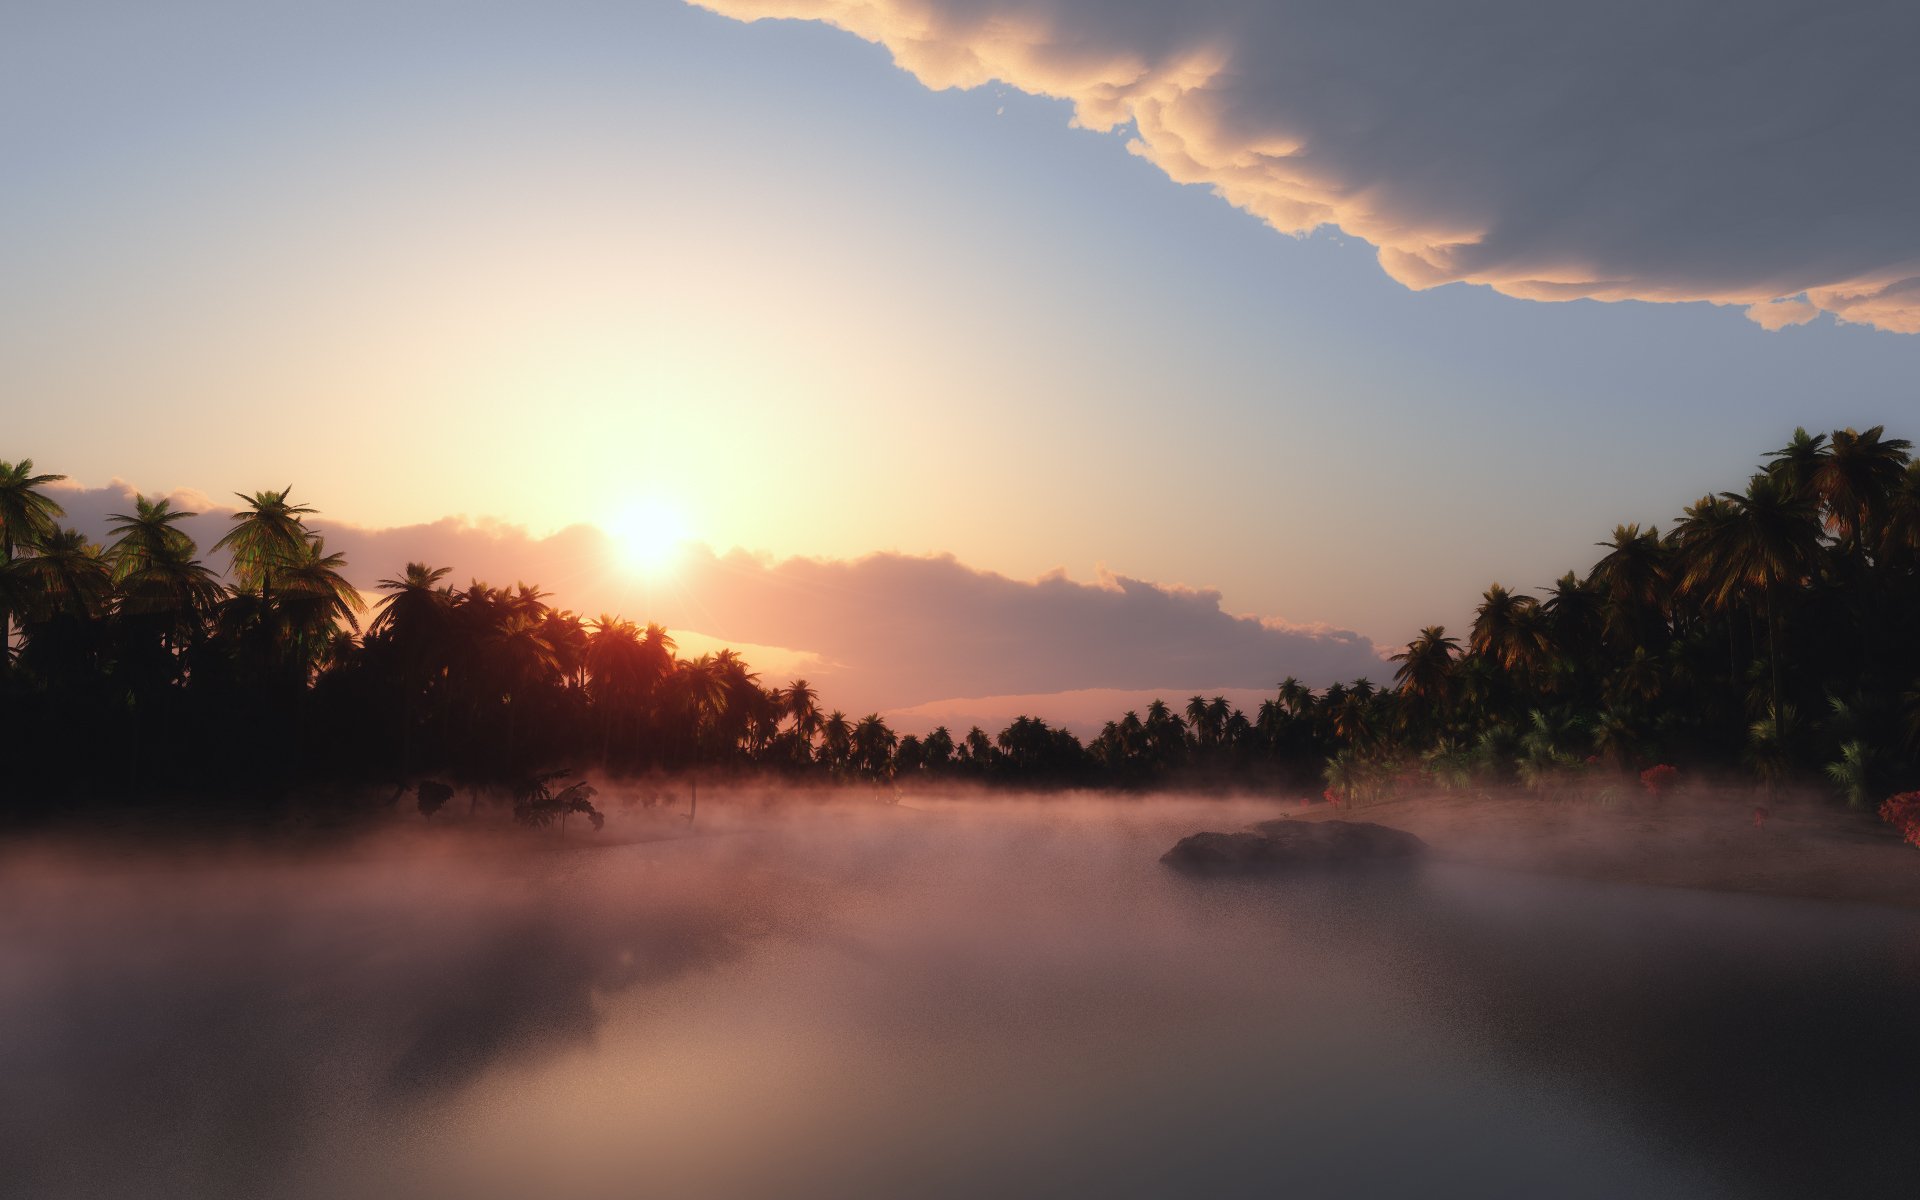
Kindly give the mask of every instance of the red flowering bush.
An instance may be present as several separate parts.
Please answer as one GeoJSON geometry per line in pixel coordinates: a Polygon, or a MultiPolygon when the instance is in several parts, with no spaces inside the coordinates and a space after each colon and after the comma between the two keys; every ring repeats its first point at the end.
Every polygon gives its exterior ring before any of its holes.
{"type": "Polygon", "coordinates": [[[1920,848],[1920,791],[1912,791],[1894,795],[1883,802],[1878,811],[1881,818],[1896,829],[1908,843],[1920,848]]]}
{"type": "Polygon", "coordinates": [[[1642,771],[1639,777],[1641,785],[1650,793],[1657,798],[1665,794],[1674,784],[1679,774],[1678,769],[1668,764],[1658,764],[1642,771]]]}

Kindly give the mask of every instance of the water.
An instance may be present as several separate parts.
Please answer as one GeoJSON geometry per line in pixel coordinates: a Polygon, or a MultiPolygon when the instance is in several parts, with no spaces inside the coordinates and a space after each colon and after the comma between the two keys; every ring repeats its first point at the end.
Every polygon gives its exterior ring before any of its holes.
{"type": "Polygon", "coordinates": [[[768,817],[712,804],[711,837],[558,850],[454,840],[369,845],[300,858],[266,854],[97,860],[19,852],[0,864],[0,1195],[41,1197],[431,1197],[1906,1196],[1913,1192],[1920,1094],[1920,913],[1608,885],[1432,864],[1417,870],[1272,881],[1192,881],[1155,860],[1179,834],[1268,815],[1252,805],[999,803],[899,809],[811,809],[768,817]]]}

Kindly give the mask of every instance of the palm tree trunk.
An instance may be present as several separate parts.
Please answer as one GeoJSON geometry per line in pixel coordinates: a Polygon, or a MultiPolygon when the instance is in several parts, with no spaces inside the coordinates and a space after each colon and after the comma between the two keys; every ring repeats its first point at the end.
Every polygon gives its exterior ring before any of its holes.
{"type": "Polygon", "coordinates": [[[1772,682],[1772,714],[1777,728],[1781,717],[1780,698],[1780,675],[1777,644],[1777,624],[1774,611],[1773,588],[1769,587],[1766,591],[1766,612],[1769,640],[1768,640],[1772,682]]]}
{"type": "Polygon", "coordinates": [[[1729,612],[1727,621],[1729,640],[1729,688],[1737,686],[1738,674],[1737,633],[1735,624],[1729,612]]]}
{"type": "MultiPolygon", "coordinates": [[[[0,672],[5,672],[10,665],[10,629],[12,617],[11,610],[4,605],[0,605],[0,672]]],[[[9,566],[13,559],[13,541],[10,532],[4,539],[0,539],[0,569],[9,566]]]]}

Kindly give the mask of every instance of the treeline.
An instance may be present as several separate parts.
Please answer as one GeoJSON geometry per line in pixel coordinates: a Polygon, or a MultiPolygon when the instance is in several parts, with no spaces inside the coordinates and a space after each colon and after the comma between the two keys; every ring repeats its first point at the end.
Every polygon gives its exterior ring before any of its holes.
{"type": "Polygon", "coordinates": [[[819,781],[887,783],[901,774],[1035,785],[1096,782],[1091,758],[1073,735],[1023,717],[993,737],[977,727],[956,738],[945,729],[901,737],[877,713],[858,718],[825,707],[806,679],[768,687],[733,650],[682,658],[666,629],[605,613],[591,619],[556,606],[537,586],[452,585],[447,570],[416,563],[379,584],[371,607],[343,575],[344,564],[287,489],[245,496],[231,528],[212,548],[231,558],[225,577],[210,568],[180,524],[195,515],[143,497],[110,519],[115,536],[103,547],[61,524],[53,476],[26,462],[0,464],[0,722],[7,765],[4,813],[22,819],[103,802],[212,809],[369,785],[416,790],[433,807],[446,803],[442,783],[538,812],[566,810],[555,768],[593,768],[602,778],[659,771],[772,770],[819,781]]]}
{"type": "Polygon", "coordinates": [[[1485,591],[1464,641],[1431,626],[1397,655],[1396,688],[1370,705],[1371,729],[1333,748],[1328,781],[1344,788],[1411,766],[1452,787],[1512,779],[1546,792],[1659,764],[1751,782],[1768,791],[1788,784],[1828,786],[1855,806],[1867,806],[1920,778],[1920,464],[1910,459],[1911,444],[1875,428],[1816,434],[1797,429],[1787,445],[1766,455],[1742,490],[1704,494],[1666,528],[1618,525],[1587,572],[1570,571],[1534,596],[1495,583],[1485,591]]]}
{"type": "Polygon", "coordinates": [[[1544,792],[1636,773],[1655,764],[1750,778],[1763,787],[1822,779],[1863,805],[1916,779],[1920,728],[1920,465],[1880,428],[1796,436],[1762,464],[1743,490],[1705,495],[1666,530],[1620,525],[1587,572],[1570,571],[1536,595],[1492,585],[1464,639],[1430,626],[1399,655],[1391,687],[1360,679],[1315,691],[1290,678],[1250,716],[1215,696],[1123,714],[1088,744],[1034,716],[1000,729],[897,734],[882,717],[829,711],[805,679],[769,686],[732,650],[685,659],[661,626],[559,609],[537,586],[452,585],[445,569],[415,563],[380,584],[370,610],[288,490],[251,495],[215,548],[231,556],[225,577],[208,568],[167,501],[137,498],[104,547],[61,525],[50,476],[0,462],[0,727],[6,739],[7,812],[19,817],[103,799],[181,806],[261,803],[303,789],[449,781],[474,794],[526,795],[556,767],[592,768],[603,776],[740,768],[831,782],[959,779],[1033,786],[1237,785],[1330,791],[1337,799],[1408,784],[1462,787],[1517,782],[1544,792]]]}

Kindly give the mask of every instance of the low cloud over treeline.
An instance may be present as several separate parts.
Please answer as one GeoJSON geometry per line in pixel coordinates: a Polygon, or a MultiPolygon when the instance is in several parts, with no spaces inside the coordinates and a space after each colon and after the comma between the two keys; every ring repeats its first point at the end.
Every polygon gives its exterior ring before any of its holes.
{"type": "MultiPolygon", "coordinates": [[[[580,524],[540,537],[513,525],[454,517],[419,525],[369,529],[327,518],[325,496],[293,495],[322,509],[312,523],[346,559],[348,580],[366,591],[414,561],[452,568],[452,579],[536,583],[583,616],[608,611],[713,638],[742,649],[754,666],[772,675],[804,672],[849,710],[892,709],[962,697],[1027,696],[1085,689],[1165,690],[1169,697],[1238,688],[1267,690],[1287,674],[1315,684],[1384,673],[1381,656],[1369,639],[1354,632],[1230,614],[1217,591],[1162,584],[1104,572],[1097,583],[1076,582],[1060,571],[1025,581],[970,567],[953,557],[878,553],[851,560],[769,557],[690,544],[672,573],[650,582],[622,569],[605,533],[580,524]]],[[[108,534],[108,514],[130,510],[134,486],[117,481],[99,488],[60,487],[54,492],[71,525],[98,539],[108,534]]],[[[209,550],[231,523],[232,506],[189,490],[173,494],[176,505],[201,514],[183,525],[217,570],[227,565],[209,550]]]]}

